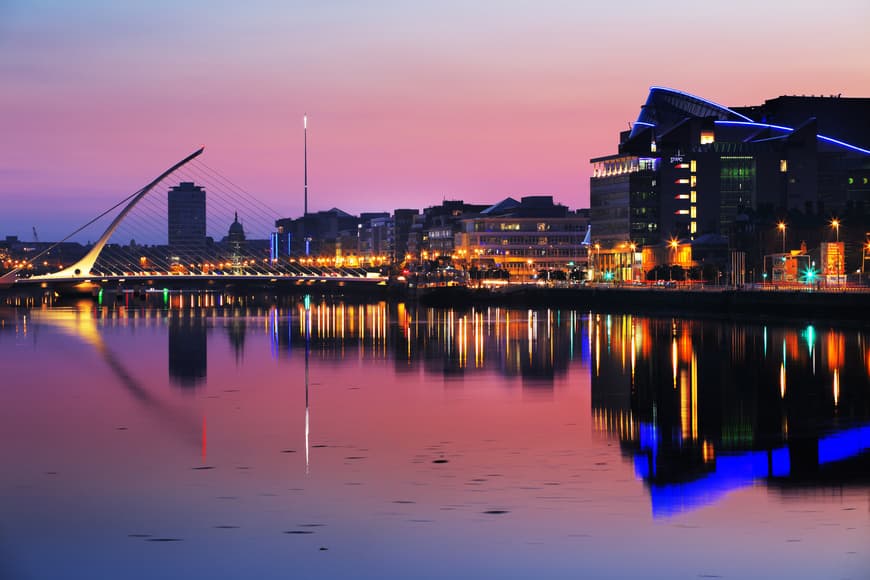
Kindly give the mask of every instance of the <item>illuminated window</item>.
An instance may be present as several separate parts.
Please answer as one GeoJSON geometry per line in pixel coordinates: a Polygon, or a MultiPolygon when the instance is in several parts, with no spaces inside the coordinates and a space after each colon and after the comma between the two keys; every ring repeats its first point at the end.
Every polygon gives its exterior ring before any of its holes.
{"type": "Polygon", "coordinates": [[[689,179],[678,179],[674,181],[677,184],[687,184],[689,183],[689,179]]]}
{"type": "Polygon", "coordinates": [[[700,142],[701,145],[710,144],[714,143],[714,133],[711,131],[701,131],[700,142]]]}
{"type": "Polygon", "coordinates": [[[697,181],[697,179],[695,175],[692,175],[690,181],[691,188],[692,187],[696,187],[697,181]]]}
{"type": "Polygon", "coordinates": [[[650,150],[652,153],[656,152],[657,148],[656,142],[654,141],[651,142],[650,150]]]}
{"type": "Polygon", "coordinates": [[[690,193],[690,201],[692,204],[697,203],[697,198],[696,191],[692,190],[690,193]]]}
{"type": "Polygon", "coordinates": [[[780,172],[784,173],[787,172],[787,160],[783,159],[784,160],[780,160],[780,172]]]}
{"type": "Polygon", "coordinates": [[[697,222],[695,221],[691,221],[690,224],[690,233],[692,233],[693,234],[697,232],[697,222]]]}
{"type": "Polygon", "coordinates": [[[677,169],[689,169],[690,165],[687,163],[679,163],[675,165],[676,170],[677,169]]]}
{"type": "Polygon", "coordinates": [[[697,217],[696,212],[696,207],[694,206],[693,205],[690,209],[690,217],[694,219],[695,218],[697,217]]]}
{"type": "Polygon", "coordinates": [[[675,199],[686,200],[687,200],[691,197],[687,194],[680,194],[675,196],[675,199]]]}
{"type": "Polygon", "coordinates": [[[691,160],[690,165],[690,170],[693,174],[694,173],[697,171],[697,165],[696,160],[691,160]]]}
{"type": "Polygon", "coordinates": [[[537,223],[537,231],[545,231],[549,230],[549,225],[546,223],[537,223]]]}
{"type": "Polygon", "coordinates": [[[677,215],[687,215],[689,214],[689,210],[678,210],[674,212],[677,215]]]}

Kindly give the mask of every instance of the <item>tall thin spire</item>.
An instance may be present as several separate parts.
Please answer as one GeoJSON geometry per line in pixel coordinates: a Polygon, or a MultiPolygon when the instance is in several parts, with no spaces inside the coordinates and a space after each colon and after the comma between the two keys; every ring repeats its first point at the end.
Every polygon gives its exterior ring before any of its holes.
{"type": "Polygon", "coordinates": [[[307,161],[307,112],[303,117],[304,150],[304,215],[308,215],[308,184],[307,161]]]}

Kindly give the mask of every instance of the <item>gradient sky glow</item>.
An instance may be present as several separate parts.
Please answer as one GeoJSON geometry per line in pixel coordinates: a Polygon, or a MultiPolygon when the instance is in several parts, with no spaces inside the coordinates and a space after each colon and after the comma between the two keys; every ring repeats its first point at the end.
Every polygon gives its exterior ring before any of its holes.
{"type": "Polygon", "coordinates": [[[870,4],[865,0],[667,4],[635,1],[584,3],[569,0],[304,2],[257,0],[244,3],[200,0],[181,3],[164,0],[136,3],[89,0],[0,0],[0,236],[16,234],[27,240],[33,224],[44,239],[56,239],[141,186],[167,166],[205,142],[207,162],[288,217],[302,211],[302,113],[309,113],[309,165],[311,210],[339,207],[351,212],[432,206],[445,198],[487,203],[512,195],[546,193],[572,208],[588,206],[589,158],[614,152],[619,132],[635,119],[650,85],[672,86],[729,105],[757,104],[781,94],[832,94],[870,96],[869,38],[870,4]]]}

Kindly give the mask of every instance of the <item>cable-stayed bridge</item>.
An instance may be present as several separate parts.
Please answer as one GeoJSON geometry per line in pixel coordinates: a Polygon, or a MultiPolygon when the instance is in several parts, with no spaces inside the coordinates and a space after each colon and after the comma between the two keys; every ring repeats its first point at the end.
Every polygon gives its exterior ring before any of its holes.
{"type": "MultiPolygon", "coordinates": [[[[85,255],[74,263],[60,265],[56,271],[34,275],[23,269],[12,270],[0,277],[0,288],[24,287],[92,289],[106,285],[146,286],[158,284],[196,288],[212,285],[269,284],[308,284],[319,282],[338,284],[385,284],[386,276],[337,259],[326,260],[309,256],[289,256],[289,252],[276,252],[275,244],[287,241],[275,235],[275,221],[281,216],[274,210],[203,162],[200,157],[205,149],[201,148],[173,165],[149,183],[69,234],[59,244],[77,236],[101,233],[85,255]]],[[[29,260],[31,265],[50,252],[54,246],[50,246],[29,260]]]]}

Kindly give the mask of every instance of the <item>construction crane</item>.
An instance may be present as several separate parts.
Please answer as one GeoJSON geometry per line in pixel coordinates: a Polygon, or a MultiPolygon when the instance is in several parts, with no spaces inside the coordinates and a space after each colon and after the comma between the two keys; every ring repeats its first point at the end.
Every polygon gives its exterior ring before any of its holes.
{"type": "Polygon", "coordinates": [[[36,228],[34,225],[32,228],[33,241],[38,244],[39,240],[36,228]]]}

